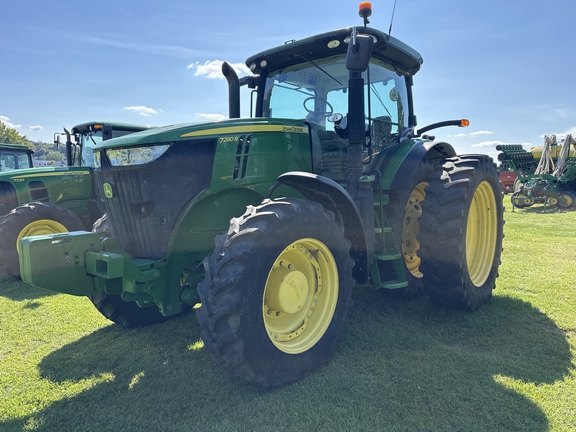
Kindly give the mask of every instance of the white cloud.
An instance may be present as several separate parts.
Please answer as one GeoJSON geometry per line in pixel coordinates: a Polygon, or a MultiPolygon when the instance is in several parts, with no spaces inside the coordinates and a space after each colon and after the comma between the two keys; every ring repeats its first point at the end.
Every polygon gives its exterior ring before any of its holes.
{"type": "Polygon", "coordinates": [[[38,132],[43,130],[43,127],[39,125],[35,125],[37,126],[29,126],[29,128],[31,131],[38,132]]]}
{"type": "Polygon", "coordinates": [[[470,136],[475,136],[488,134],[492,134],[492,132],[491,131],[487,131],[479,130],[481,131],[472,132],[471,131],[470,136]]]}
{"type": "MultiPolygon", "coordinates": [[[[203,77],[210,79],[224,79],[224,75],[223,75],[221,70],[223,61],[219,60],[215,60],[211,61],[206,61],[203,65],[198,62],[193,63],[187,66],[187,69],[195,70],[194,76],[203,77]]],[[[244,63],[238,62],[240,63],[230,63],[230,66],[236,71],[239,76],[250,75],[251,73],[248,67],[244,63]]]]}
{"type": "Polygon", "coordinates": [[[467,135],[464,133],[458,133],[460,134],[452,135],[448,135],[446,136],[450,138],[457,137],[463,137],[467,135]]]}
{"type": "Polygon", "coordinates": [[[155,109],[144,106],[130,106],[122,108],[125,110],[130,111],[131,111],[140,115],[148,117],[153,114],[157,114],[157,112],[162,110],[155,110],[155,109]]]}
{"type": "Polygon", "coordinates": [[[18,129],[21,128],[21,125],[13,124],[8,117],[4,116],[0,116],[0,122],[4,123],[7,127],[14,129],[18,129]]]}
{"type": "Polygon", "coordinates": [[[226,119],[229,117],[220,114],[202,113],[195,113],[195,116],[204,120],[209,121],[221,121],[226,119]]]}

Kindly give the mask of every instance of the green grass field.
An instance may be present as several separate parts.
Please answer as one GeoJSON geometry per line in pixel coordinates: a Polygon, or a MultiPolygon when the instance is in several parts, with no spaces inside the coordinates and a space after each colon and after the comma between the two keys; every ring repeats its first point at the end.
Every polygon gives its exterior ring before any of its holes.
{"type": "Polygon", "coordinates": [[[425,297],[410,302],[386,298],[366,287],[356,287],[354,297],[355,304],[341,344],[329,364],[310,376],[288,387],[262,393],[235,383],[211,361],[200,340],[200,328],[193,314],[145,329],[123,329],[103,319],[88,299],[56,294],[22,284],[0,273],[0,431],[223,431],[233,430],[430,431],[576,431],[576,211],[545,210],[542,206],[513,212],[507,205],[503,262],[493,299],[474,314],[437,308],[425,297]]]}

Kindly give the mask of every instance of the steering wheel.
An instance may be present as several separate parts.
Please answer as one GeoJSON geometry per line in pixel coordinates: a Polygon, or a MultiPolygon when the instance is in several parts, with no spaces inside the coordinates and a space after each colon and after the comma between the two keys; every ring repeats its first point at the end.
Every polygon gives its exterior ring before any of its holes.
{"type": "Polygon", "coordinates": [[[334,110],[331,104],[326,100],[313,96],[306,98],[303,102],[303,106],[305,110],[309,113],[316,113],[316,111],[312,110],[307,107],[307,102],[311,100],[322,102],[326,104],[329,109],[330,110],[324,113],[323,113],[325,117],[329,117],[333,114],[334,110]]]}

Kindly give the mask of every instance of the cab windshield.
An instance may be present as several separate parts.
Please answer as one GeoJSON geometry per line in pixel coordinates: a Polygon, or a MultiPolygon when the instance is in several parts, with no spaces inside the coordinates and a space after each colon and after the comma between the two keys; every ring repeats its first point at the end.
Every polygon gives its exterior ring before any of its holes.
{"type": "MultiPolygon", "coordinates": [[[[349,74],[345,64],[345,56],[341,55],[317,61],[301,63],[292,67],[274,72],[267,78],[264,100],[264,117],[303,119],[321,129],[334,130],[334,125],[326,120],[334,113],[342,114],[343,118],[340,126],[345,129],[348,106],[348,80],[349,74]]],[[[405,77],[395,71],[392,66],[378,59],[372,59],[368,71],[363,73],[365,83],[365,113],[370,116],[373,128],[373,140],[382,139],[393,141],[408,124],[408,97],[405,77]],[[368,72],[370,76],[370,84],[368,84],[368,72]]]]}
{"type": "Polygon", "coordinates": [[[11,151],[12,150],[0,150],[0,172],[29,168],[33,167],[32,166],[29,155],[28,153],[11,151]]]}
{"type": "MultiPolygon", "coordinates": [[[[75,165],[96,168],[93,148],[103,141],[102,133],[102,129],[96,129],[98,130],[83,133],[80,138],[81,146],[81,159],[75,158],[75,165]]],[[[116,138],[127,134],[134,133],[134,130],[125,130],[112,128],[112,134],[110,138],[116,138]]]]}

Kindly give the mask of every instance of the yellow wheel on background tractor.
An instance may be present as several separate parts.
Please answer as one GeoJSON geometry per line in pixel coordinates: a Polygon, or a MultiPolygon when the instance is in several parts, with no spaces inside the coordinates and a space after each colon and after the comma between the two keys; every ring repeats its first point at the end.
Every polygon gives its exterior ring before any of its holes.
{"type": "Polygon", "coordinates": [[[15,208],[9,213],[4,218],[0,223],[0,263],[8,275],[16,278],[20,278],[19,253],[19,244],[21,239],[27,236],[33,236],[63,233],[73,231],[80,231],[85,229],[83,223],[76,214],[64,207],[55,204],[43,202],[33,202],[15,208]]]}
{"type": "Polygon", "coordinates": [[[16,240],[16,246],[18,253],[20,252],[19,247],[20,240],[25,237],[29,236],[33,236],[53,234],[64,233],[68,232],[68,229],[62,224],[54,220],[50,219],[40,219],[32,222],[25,226],[20,232],[16,240]]]}

